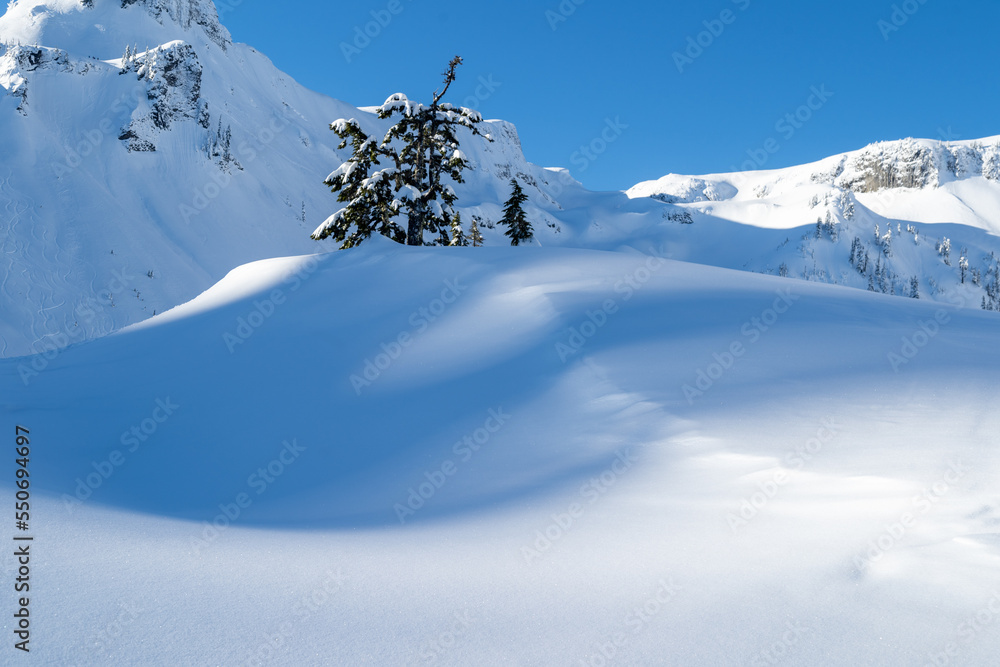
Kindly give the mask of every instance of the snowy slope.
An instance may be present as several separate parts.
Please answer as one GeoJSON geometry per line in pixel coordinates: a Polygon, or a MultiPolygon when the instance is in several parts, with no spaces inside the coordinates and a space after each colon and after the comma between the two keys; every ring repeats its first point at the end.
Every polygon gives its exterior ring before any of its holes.
{"type": "MultiPolygon", "coordinates": [[[[1000,223],[1000,136],[976,141],[950,142],[911,139],[877,144],[811,164],[784,169],[699,176],[670,175],[636,185],[627,192],[631,198],[650,198],[684,207],[693,221],[718,228],[717,218],[773,232],[741,231],[730,246],[747,247],[742,265],[736,257],[706,263],[868,289],[876,262],[887,269],[881,285],[875,275],[875,290],[909,297],[912,278],[917,277],[920,297],[947,301],[953,291],[962,292],[968,305],[980,306],[998,266],[1000,223]],[[867,271],[851,258],[856,238],[871,261],[867,271]],[[964,280],[960,266],[964,256],[968,265],[964,280]],[[765,239],[775,244],[765,250],[758,245],[765,239]]],[[[722,238],[729,240],[731,232],[723,227],[722,238]]]]}
{"type": "MultiPolygon", "coordinates": [[[[232,43],[209,0],[119,2],[115,0],[89,2],[21,0],[11,4],[0,22],[0,135],[0,202],[2,234],[0,356],[46,351],[102,335],[193,298],[237,266],[258,259],[334,248],[309,240],[310,231],[336,207],[336,199],[321,182],[341,161],[329,123],[338,117],[357,117],[374,132],[381,123],[371,114],[301,87],[250,46],[232,43]],[[126,49],[137,54],[125,62],[126,49]]],[[[494,144],[463,147],[481,174],[469,182],[468,213],[498,211],[510,176],[543,186],[550,172],[525,163],[514,127],[499,121],[490,123],[494,144]]],[[[539,205],[559,210],[552,198],[529,185],[539,205]]],[[[558,188],[580,188],[573,181],[558,188]]]]}
{"type": "MultiPolygon", "coordinates": [[[[0,148],[6,159],[0,167],[0,311],[0,357],[46,353],[114,331],[195,297],[236,267],[252,260],[333,249],[309,240],[309,233],[338,206],[321,181],[345,156],[327,125],[338,117],[356,117],[373,132],[385,127],[373,114],[303,88],[249,46],[233,43],[209,0],[17,0],[0,20],[0,148]]],[[[887,293],[908,293],[916,275],[921,297],[944,301],[961,281],[958,265],[963,248],[980,284],[960,287],[972,308],[980,306],[1000,249],[996,235],[1000,217],[997,139],[946,145],[926,141],[891,143],[789,170],[699,177],[669,176],[622,193],[590,193],[560,168],[544,169],[526,162],[513,124],[489,120],[490,143],[466,136],[462,148],[473,168],[457,191],[464,219],[481,216],[488,246],[507,242],[495,228],[512,177],[524,183],[538,244],[599,249],[664,247],[674,259],[865,288],[878,262],[874,230],[894,229],[897,250],[874,287],[887,293]],[[849,261],[854,237],[865,242],[873,267],[863,275],[849,261]],[[839,234],[838,240],[814,238],[815,220],[829,218],[839,234]],[[949,264],[936,248],[947,237],[952,246],[949,264]],[[898,239],[907,226],[918,226],[918,239],[898,239]],[[921,187],[870,191],[882,185],[921,187]]],[[[389,76],[385,93],[395,92],[389,76]]]]}
{"type": "MultiPolygon", "coordinates": [[[[377,240],[356,250],[264,261],[239,268],[193,302],[114,335],[63,352],[22,383],[27,358],[0,361],[4,432],[19,424],[32,430],[37,592],[33,593],[33,660],[40,664],[661,665],[926,665],[947,651],[950,665],[991,665],[1000,646],[996,569],[1000,566],[999,421],[992,400],[999,363],[994,314],[849,289],[664,260],[636,253],[537,248],[410,249],[377,240]]],[[[1,561],[8,578],[15,562],[6,549],[1,561]]],[[[3,484],[0,502],[13,503],[13,488],[3,484]]]]}

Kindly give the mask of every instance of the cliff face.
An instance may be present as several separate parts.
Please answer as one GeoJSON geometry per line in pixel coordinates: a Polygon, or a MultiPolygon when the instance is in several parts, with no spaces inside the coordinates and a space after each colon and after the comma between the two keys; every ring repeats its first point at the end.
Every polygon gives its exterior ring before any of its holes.
{"type": "Polygon", "coordinates": [[[1000,181],[1000,140],[996,139],[956,144],[933,141],[906,140],[874,144],[843,158],[831,183],[858,193],[872,193],[888,189],[937,187],[947,182],[981,176],[994,181],[1000,181]]]}
{"type": "Polygon", "coordinates": [[[231,34],[220,24],[217,10],[212,0],[121,0],[121,7],[126,8],[133,5],[143,8],[152,16],[160,22],[171,21],[178,25],[185,30],[189,30],[194,26],[200,26],[211,40],[225,50],[231,42],[231,34]]]}

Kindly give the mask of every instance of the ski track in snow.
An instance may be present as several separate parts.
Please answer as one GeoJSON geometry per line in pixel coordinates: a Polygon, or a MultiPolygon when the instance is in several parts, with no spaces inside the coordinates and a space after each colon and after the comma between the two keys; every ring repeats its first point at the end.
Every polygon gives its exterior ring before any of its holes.
{"type": "MultiPolygon", "coordinates": [[[[67,302],[66,296],[80,294],[79,286],[88,285],[92,295],[99,298],[96,270],[91,264],[76,261],[75,254],[66,248],[66,235],[72,233],[73,229],[59,230],[38,216],[38,205],[33,198],[18,190],[12,183],[13,171],[8,168],[7,174],[0,179],[0,194],[8,227],[2,246],[3,273],[0,293],[11,308],[12,321],[22,319],[31,350],[36,353],[53,346],[41,344],[47,339],[59,337],[54,347],[62,347],[67,341],[61,336],[71,334],[70,327],[85,326],[87,337],[103,335],[115,329],[106,317],[97,319],[89,326],[67,320],[76,304],[67,302]],[[47,271],[46,267],[54,267],[53,271],[47,271]]],[[[0,356],[4,356],[10,344],[0,333],[0,356]]],[[[64,224],[77,224],[72,219],[64,224]]]]}

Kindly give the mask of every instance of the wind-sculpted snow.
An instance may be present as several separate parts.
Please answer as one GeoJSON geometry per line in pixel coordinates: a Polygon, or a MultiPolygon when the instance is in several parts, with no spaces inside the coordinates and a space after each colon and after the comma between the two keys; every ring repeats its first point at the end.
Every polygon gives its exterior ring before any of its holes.
{"type": "MultiPolygon", "coordinates": [[[[364,247],[322,255],[271,259],[240,267],[195,300],[116,334],[68,349],[23,383],[33,359],[0,359],[0,387],[10,420],[32,431],[33,527],[46,557],[37,579],[59,593],[32,610],[32,626],[46,631],[32,658],[46,664],[544,664],[601,663],[677,665],[769,664],[779,652],[791,664],[885,665],[924,664],[928,656],[950,655],[957,664],[990,665],[996,656],[1000,506],[996,492],[998,419],[993,398],[1000,360],[993,313],[672,261],[656,255],[543,248],[407,248],[376,239],[364,247]]],[[[0,502],[15,502],[10,485],[0,488],[0,502]]],[[[10,549],[0,562],[9,572],[15,563],[10,549]]]]}

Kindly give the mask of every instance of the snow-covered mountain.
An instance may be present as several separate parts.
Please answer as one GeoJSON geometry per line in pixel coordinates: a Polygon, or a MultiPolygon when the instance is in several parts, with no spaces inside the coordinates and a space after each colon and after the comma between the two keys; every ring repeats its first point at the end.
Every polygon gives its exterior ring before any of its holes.
{"type": "MultiPolygon", "coordinates": [[[[0,506],[31,501],[20,535],[32,534],[30,586],[0,625],[9,639],[30,626],[32,660],[52,665],[989,665],[1000,648],[1000,536],[996,316],[978,309],[997,300],[1000,211],[996,139],[951,144],[911,140],[881,144],[800,167],[762,172],[661,178],[624,192],[590,193],[563,171],[526,163],[513,124],[489,120],[490,143],[467,137],[462,149],[475,167],[457,191],[464,218],[482,216],[488,248],[413,248],[378,237],[342,253],[308,235],[337,205],[321,180],[343,160],[328,122],[350,116],[376,131],[373,113],[303,89],[252,48],[232,42],[209,0],[14,1],[0,20],[0,258],[0,415],[23,474],[0,485],[0,506]],[[495,222],[512,177],[524,182],[539,247],[508,248],[495,222]]],[[[4,586],[30,566],[11,547],[0,554],[4,586]]],[[[0,663],[13,665],[21,652],[7,642],[0,663]]]]}
{"type": "MultiPolygon", "coordinates": [[[[301,87],[250,46],[233,43],[210,0],[18,0],[0,20],[0,151],[0,205],[3,209],[0,357],[43,352],[111,332],[194,298],[237,266],[262,258],[332,250],[334,245],[312,241],[308,234],[338,206],[321,180],[347,156],[328,127],[334,118],[356,117],[372,132],[385,125],[371,113],[301,87]]],[[[539,245],[658,251],[680,260],[964,304],[1000,307],[996,256],[1000,253],[1000,150],[997,139],[949,144],[912,140],[875,145],[857,152],[790,169],[695,177],[671,175],[624,192],[589,193],[562,168],[545,169],[525,161],[514,125],[496,120],[486,123],[491,142],[465,134],[462,148],[473,168],[457,191],[464,219],[482,218],[487,245],[507,243],[496,228],[512,176],[524,183],[539,245]]]]}
{"type": "Polygon", "coordinates": [[[650,197],[682,207],[696,224],[714,226],[719,218],[767,230],[773,247],[749,246],[744,265],[731,267],[840,284],[906,296],[916,291],[920,297],[994,309],[1000,307],[997,278],[1000,228],[1000,136],[979,141],[949,142],[910,139],[882,143],[807,165],[785,169],[692,177],[673,174],[634,186],[628,193],[633,197],[650,197]]]}
{"type": "MultiPolygon", "coordinates": [[[[0,356],[37,352],[102,335],[193,298],[240,264],[262,258],[334,249],[310,240],[309,233],[332,212],[337,200],[321,182],[342,160],[335,148],[340,141],[327,127],[337,117],[357,117],[373,130],[380,122],[373,114],[303,88],[249,46],[233,43],[210,0],[48,0],[21,0],[10,5],[0,21],[0,113],[0,206],[3,212],[0,356]]],[[[462,148],[478,167],[462,202],[472,211],[480,201],[491,211],[506,197],[507,180],[513,176],[543,188],[551,173],[525,162],[513,125],[496,120],[488,125],[495,142],[462,148]]],[[[531,187],[538,205],[559,210],[551,196],[531,187]]]]}

